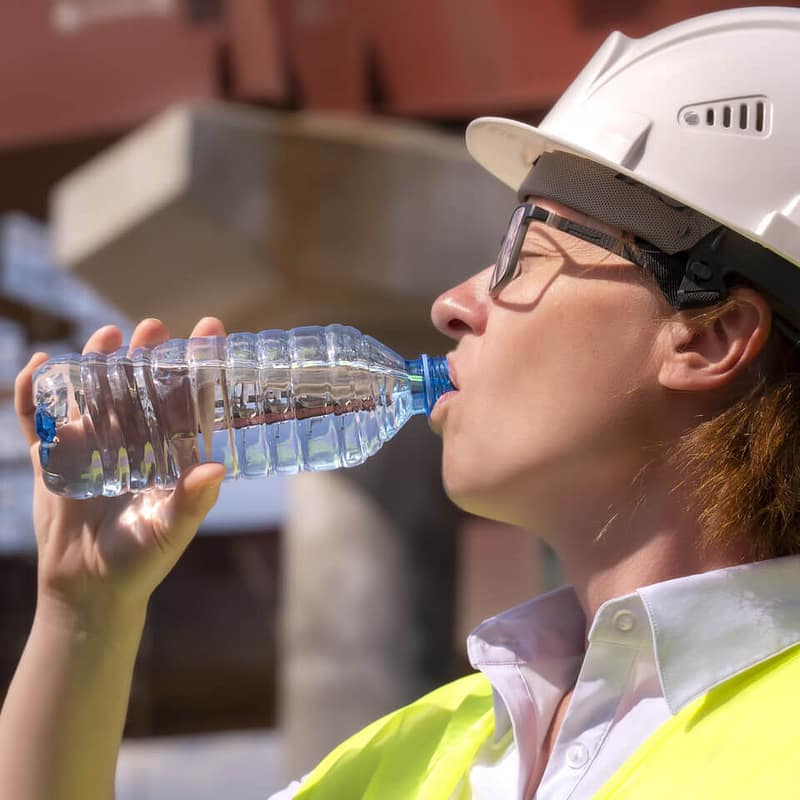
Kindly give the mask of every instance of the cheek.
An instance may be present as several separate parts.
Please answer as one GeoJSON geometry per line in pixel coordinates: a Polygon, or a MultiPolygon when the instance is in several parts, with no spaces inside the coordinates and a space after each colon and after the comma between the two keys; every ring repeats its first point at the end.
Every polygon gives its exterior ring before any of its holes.
{"type": "Polygon", "coordinates": [[[625,280],[625,273],[617,273],[618,279],[568,278],[572,291],[553,298],[555,302],[550,321],[560,343],[556,351],[567,361],[572,372],[595,385],[598,380],[602,384],[619,384],[621,388],[632,380],[637,383],[650,364],[658,331],[658,321],[662,314],[661,306],[650,288],[640,283],[635,274],[625,280]]]}
{"type": "Polygon", "coordinates": [[[552,380],[553,394],[548,403],[554,426],[572,429],[585,445],[610,439],[609,447],[618,441],[621,447],[631,446],[630,438],[643,434],[641,422],[647,418],[647,397],[654,397],[658,388],[657,361],[654,357],[656,336],[655,305],[651,294],[643,286],[637,291],[622,292],[623,287],[615,287],[614,292],[598,293],[582,306],[581,313],[562,325],[563,337],[556,353],[543,354],[542,372],[552,380]]]}
{"type": "Polygon", "coordinates": [[[501,290],[499,297],[503,304],[523,308],[532,309],[542,300],[544,295],[557,279],[564,265],[564,258],[556,255],[549,255],[541,254],[524,256],[520,260],[520,274],[501,290]]]}

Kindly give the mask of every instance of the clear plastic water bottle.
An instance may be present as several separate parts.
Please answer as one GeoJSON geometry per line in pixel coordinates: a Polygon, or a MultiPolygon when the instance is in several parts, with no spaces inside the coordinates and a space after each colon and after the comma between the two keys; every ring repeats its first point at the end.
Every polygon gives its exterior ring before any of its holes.
{"type": "Polygon", "coordinates": [[[444,357],[406,360],[376,340],[342,324],[169,341],[154,348],[141,348],[131,353],[124,348],[112,354],[65,355],[44,363],[33,376],[40,460],[47,487],[55,493],[75,498],[117,495],[173,486],[179,475],[191,465],[208,461],[223,462],[229,478],[251,478],[354,466],[366,461],[415,414],[429,414],[438,397],[452,388],[444,357]]]}

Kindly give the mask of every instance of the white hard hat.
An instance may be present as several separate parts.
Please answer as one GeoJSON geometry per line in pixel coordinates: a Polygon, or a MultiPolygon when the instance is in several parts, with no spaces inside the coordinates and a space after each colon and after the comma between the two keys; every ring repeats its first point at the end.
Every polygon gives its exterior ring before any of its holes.
{"type": "MultiPolygon", "coordinates": [[[[538,127],[506,119],[483,117],[469,124],[466,137],[468,151],[483,167],[518,192],[536,173],[535,163],[548,164],[550,184],[566,172],[581,184],[580,163],[594,174],[616,180],[612,193],[625,184],[646,188],[664,207],[685,213],[688,226],[668,222],[649,237],[647,227],[632,230],[618,219],[606,220],[637,234],[668,253],[694,252],[688,261],[682,298],[701,297],[707,265],[716,260],[723,276],[734,272],[761,287],[796,326],[800,323],[800,9],[784,7],[734,9],[692,18],[637,40],[613,32],[538,127]],[[689,226],[695,228],[684,249],[678,241],[689,226]],[[700,266],[692,276],[689,261],[700,266]],[[713,232],[724,231],[728,242],[713,232]]],[[[682,306],[703,305],[688,299],[682,306]]],[[[592,207],[586,212],[603,219],[592,207]]]]}

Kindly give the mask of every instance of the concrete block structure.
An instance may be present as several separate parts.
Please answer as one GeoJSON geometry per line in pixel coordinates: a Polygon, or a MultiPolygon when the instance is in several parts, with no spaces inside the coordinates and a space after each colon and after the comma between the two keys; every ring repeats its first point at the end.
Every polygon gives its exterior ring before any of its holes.
{"type": "Polygon", "coordinates": [[[52,193],[51,211],[55,259],[90,283],[130,316],[161,316],[179,332],[188,330],[198,313],[215,313],[242,330],[341,321],[404,340],[410,336],[430,346],[435,342],[427,317],[431,298],[491,260],[513,196],[468,160],[460,139],[409,124],[313,114],[282,114],[225,105],[175,107],[163,113],[60,181],[52,193]]]}

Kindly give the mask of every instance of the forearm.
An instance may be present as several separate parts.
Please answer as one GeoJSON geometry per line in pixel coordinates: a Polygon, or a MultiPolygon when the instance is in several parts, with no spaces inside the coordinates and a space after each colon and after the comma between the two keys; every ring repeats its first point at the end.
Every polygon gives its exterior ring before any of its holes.
{"type": "Polygon", "coordinates": [[[100,625],[90,622],[57,603],[40,601],[29,638],[0,714],[0,797],[18,800],[111,800],[114,795],[114,777],[117,758],[128,703],[133,667],[144,624],[145,610],[114,620],[107,619],[100,625]]]}

